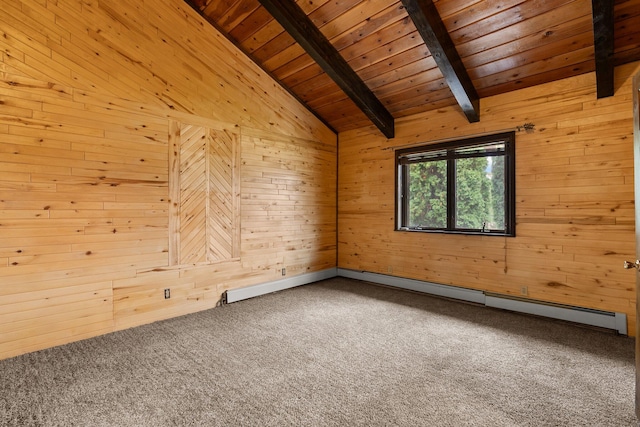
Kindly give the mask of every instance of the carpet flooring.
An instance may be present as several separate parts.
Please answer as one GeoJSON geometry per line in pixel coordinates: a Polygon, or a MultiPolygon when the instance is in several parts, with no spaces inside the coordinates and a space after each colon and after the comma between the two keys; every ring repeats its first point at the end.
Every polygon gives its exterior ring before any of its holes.
{"type": "Polygon", "coordinates": [[[0,425],[7,426],[457,426],[635,426],[634,403],[634,339],[608,332],[379,286],[344,278],[335,278],[209,310],[0,361],[0,425]]]}

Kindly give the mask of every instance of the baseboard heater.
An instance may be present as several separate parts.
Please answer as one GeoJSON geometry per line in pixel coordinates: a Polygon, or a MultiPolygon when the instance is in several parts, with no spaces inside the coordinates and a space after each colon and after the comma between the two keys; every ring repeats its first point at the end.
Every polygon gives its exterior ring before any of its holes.
{"type": "Polygon", "coordinates": [[[230,303],[339,276],[425,293],[484,305],[490,307],[535,315],[583,324],[613,330],[622,335],[627,335],[627,323],[626,314],[544,302],[491,293],[449,285],[445,285],[429,282],[369,272],[337,268],[333,268],[274,281],[230,290],[224,292],[223,299],[225,303],[230,303]]]}
{"type": "Polygon", "coordinates": [[[310,273],[309,273],[265,283],[229,290],[224,293],[223,297],[224,303],[231,303],[250,298],[307,284],[326,279],[332,278],[337,276],[337,268],[332,268],[310,273]]]}
{"type": "Polygon", "coordinates": [[[627,335],[627,323],[626,314],[585,308],[581,307],[515,298],[511,298],[507,296],[486,293],[485,298],[485,305],[491,307],[531,314],[589,325],[614,330],[623,335],[627,335]]]}
{"type": "Polygon", "coordinates": [[[453,286],[391,276],[382,274],[344,269],[338,269],[339,276],[357,279],[444,297],[482,304],[486,306],[562,320],[614,330],[623,335],[627,335],[627,323],[626,314],[544,302],[513,297],[453,286]]]}

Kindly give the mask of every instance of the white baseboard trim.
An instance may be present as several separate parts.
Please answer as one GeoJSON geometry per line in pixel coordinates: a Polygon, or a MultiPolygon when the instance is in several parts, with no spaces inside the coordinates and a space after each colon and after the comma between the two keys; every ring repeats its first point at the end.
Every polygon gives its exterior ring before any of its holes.
{"type": "Polygon", "coordinates": [[[225,291],[225,303],[231,303],[335,277],[340,276],[434,295],[481,304],[485,306],[557,319],[614,330],[623,335],[627,335],[627,318],[625,313],[610,312],[557,304],[548,304],[542,301],[526,300],[459,287],[369,272],[338,268],[328,269],[270,282],[225,291]]]}
{"type": "Polygon", "coordinates": [[[627,335],[627,323],[626,314],[614,312],[610,312],[563,305],[547,304],[540,302],[527,301],[491,295],[486,295],[486,306],[525,313],[578,323],[588,325],[615,330],[620,334],[627,335]]]}
{"type": "Polygon", "coordinates": [[[485,304],[485,292],[465,288],[447,285],[443,285],[429,282],[392,276],[376,273],[343,269],[338,268],[338,274],[339,276],[367,281],[371,282],[435,295],[482,304],[485,304]]]}
{"type": "Polygon", "coordinates": [[[550,304],[540,301],[519,299],[455,286],[438,284],[429,282],[386,275],[383,274],[337,268],[337,276],[356,279],[430,294],[450,298],[482,304],[486,306],[562,320],[615,330],[622,335],[627,335],[627,318],[625,313],[611,312],[557,304],[550,304]]]}
{"type": "Polygon", "coordinates": [[[225,303],[231,303],[250,298],[307,284],[326,279],[332,278],[337,276],[337,268],[328,269],[314,272],[270,282],[267,282],[259,284],[236,289],[232,289],[225,292],[225,303]]]}

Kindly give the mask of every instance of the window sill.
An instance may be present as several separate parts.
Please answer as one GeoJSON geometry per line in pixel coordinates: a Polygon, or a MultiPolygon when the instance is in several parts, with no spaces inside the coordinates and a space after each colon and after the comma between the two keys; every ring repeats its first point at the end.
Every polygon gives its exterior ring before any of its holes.
{"type": "Polygon", "coordinates": [[[395,231],[404,232],[428,233],[431,234],[442,234],[465,235],[488,236],[515,237],[515,233],[508,233],[496,231],[467,230],[442,230],[438,229],[416,228],[401,227],[396,229],[395,231]]]}

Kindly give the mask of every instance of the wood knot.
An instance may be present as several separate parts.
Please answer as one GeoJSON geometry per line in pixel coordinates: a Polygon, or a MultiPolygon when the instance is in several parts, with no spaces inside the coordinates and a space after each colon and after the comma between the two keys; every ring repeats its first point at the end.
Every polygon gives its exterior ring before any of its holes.
{"type": "Polygon", "coordinates": [[[547,286],[554,288],[568,287],[567,285],[556,281],[551,281],[547,283],[547,286]]]}

